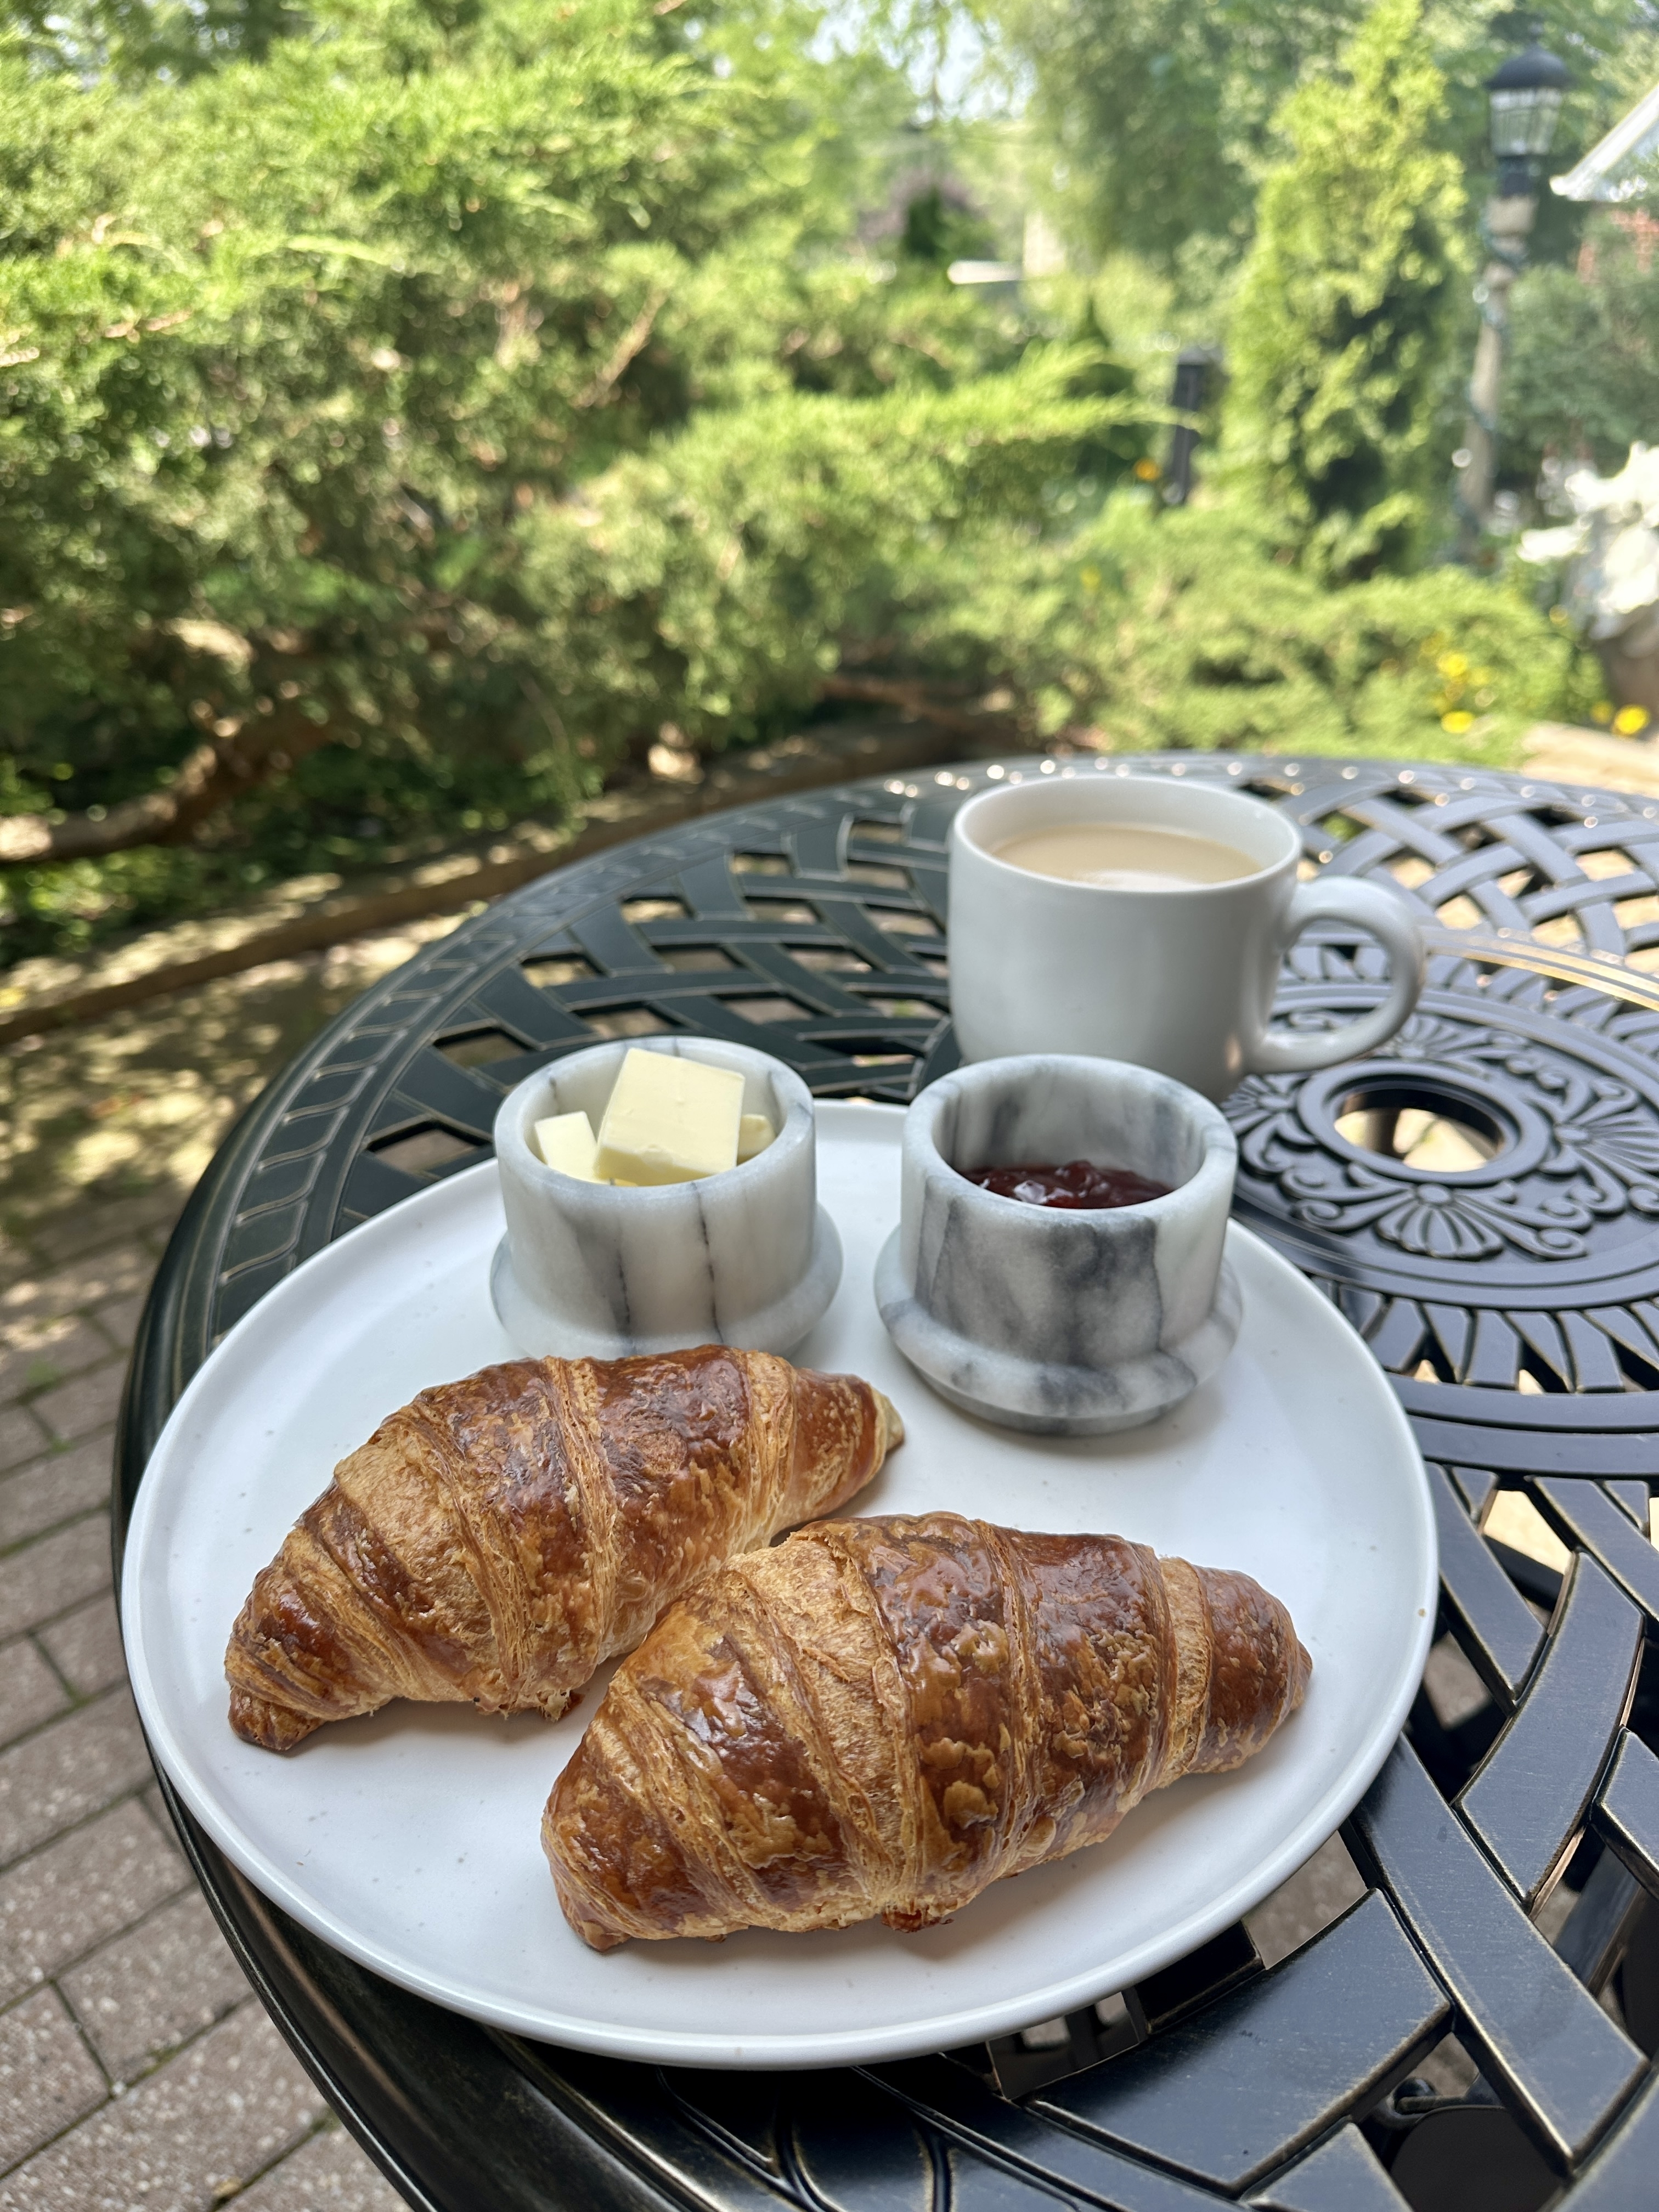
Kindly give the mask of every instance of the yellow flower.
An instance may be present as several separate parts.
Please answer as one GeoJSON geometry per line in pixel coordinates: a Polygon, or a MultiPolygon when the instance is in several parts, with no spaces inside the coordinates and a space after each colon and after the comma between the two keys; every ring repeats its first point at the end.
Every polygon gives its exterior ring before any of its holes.
{"type": "Polygon", "coordinates": [[[1606,725],[1611,721],[1614,712],[1611,701],[1599,700],[1591,707],[1590,713],[1592,720],[1601,725],[1606,725]]]}
{"type": "Polygon", "coordinates": [[[1160,473],[1158,464],[1147,458],[1143,458],[1134,465],[1133,473],[1140,481],[1149,483],[1157,480],[1160,473]]]}
{"type": "Polygon", "coordinates": [[[1631,704],[1620,708],[1613,719],[1612,729],[1620,736],[1636,736],[1647,726],[1650,718],[1647,709],[1638,705],[1631,704]]]}
{"type": "Polygon", "coordinates": [[[1449,679],[1460,679],[1468,673],[1469,663],[1466,656],[1455,653],[1443,655],[1437,663],[1438,672],[1449,679]]]}
{"type": "Polygon", "coordinates": [[[1461,735],[1473,726],[1476,718],[1472,713],[1463,709],[1458,709],[1442,715],[1441,727],[1450,735],[1461,735]]]}

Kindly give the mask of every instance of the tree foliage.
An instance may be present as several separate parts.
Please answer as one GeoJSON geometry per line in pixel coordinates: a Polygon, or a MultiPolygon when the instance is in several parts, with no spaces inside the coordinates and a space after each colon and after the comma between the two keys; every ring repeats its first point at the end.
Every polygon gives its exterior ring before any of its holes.
{"type": "MultiPolygon", "coordinates": [[[[907,515],[952,471],[1030,511],[1115,411],[1013,374],[1030,331],[1007,311],[952,290],[921,252],[874,264],[851,235],[860,130],[879,137],[892,88],[859,60],[807,65],[787,21],[690,40],[628,0],[580,0],[559,11],[495,0],[457,27],[413,0],[349,0],[256,59],[135,88],[42,73],[17,49],[0,60],[0,143],[9,231],[0,261],[0,666],[1,811],[68,812],[118,810],[169,780],[274,759],[292,768],[280,800],[260,799],[260,866],[314,865],[388,818],[406,830],[564,803],[625,745],[678,712],[711,742],[754,727],[754,715],[811,701],[810,655],[785,651],[769,688],[699,681],[698,648],[609,615],[628,595],[582,529],[589,485],[700,419],[751,470],[745,520],[724,515],[709,589],[737,591],[746,535],[766,527],[765,489],[818,439],[837,483],[859,454],[907,515]],[[958,394],[942,455],[908,440],[913,403],[958,394]]],[[[62,900],[61,874],[15,877],[16,902],[62,900]]],[[[704,522],[681,502],[690,568],[704,522]]],[[[165,885],[170,872],[152,858],[131,878],[165,885]]],[[[234,810],[219,840],[228,866],[239,843],[234,810]]]]}
{"type": "Polygon", "coordinates": [[[1172,268],[1197,240],[1219,237],[1237,251],[1252,230],[1256,175],[1268,153],[1274,112],[1305,69],[1328,59],[1364,15],[1364,0],[1219,0],[1195,8],[1187,0],[1008,0],[1000,15],[1032,76],[1036,116],[1043,142],[1056,150],[1066,170],[1060,198],[1074,232],[1098,251],[1128,250],[1172,268]]]}
{"type": "Polygon", "coordinates": [[[1471,258],[1464,227],[1465,194],[1456,160],[1435,143],[1445,111],[1444,85],[1423,36],[1421,0],[1379,0],[1348,50],[1342,75],[1307,83],[1289,100],[1280,125],[1293,153],[1262,185],[1257,238],[1242,283],[1235,319],[1233,417],[1243,469],[1316,566],[1340,575],[1401,563],[1423,546],[1443,478],[1441,408],[1449,346],[1457,333],[1471,258]]]}
{"type": "Polygon", "coordinates": [[[246,884],[561,809],[665,730],[706,749],[746,739],[807,710],[837,670],[924,678],[999,700],[1015,732],[1123,744],[1283,744],[1501,753],[1522,714],[1561,707],[1571,658],[1541,617],[1495,587],[1437,577],[1322,589],[1318,575],[1391,556],[1416,525],[1439,302],[1455,273],[1455,185],[1433,143],[1437,94],[1408,0],[1383,0],[1345,76],[1307,87],[1288,111],[1297,160],[1270,187],[1241,389],[1261,434],[1252,467],[1267,501],[1170,517],[1133,481],[1164,434],[1157,408],[1064,287],[1018,305],[951,287],[942,264],[978,240],[960,197],[922,192],[883,246],[860,224],[914,158],[910,89],[878,54],[825,51],[794,0],[745,0],[695,21],[626,0],[323,0],[302,18],[264,0],[197,8],[82,0],[78,9],[23,18],[0,57],[0,855],[13,949],[74,944],[123,923],[222,900],[246,884]],[[1455,701],[1446,658],[1486,674],[1455,701]],[[1294,534],[1317,558],[1286,566],[1294,534]]]}
{"type": "Polygon", "coordinates": [[[1620,468],[1632,442],[1659,443],[1659,264],[1648,241],[1601,214],[1589,232],[1582,270],[1543,267],[1524,273],[1512,291],[1510,343],[1504,374],[1502,467],[1519,487],[1530,489],[1547,459],[1591,459],[1604,475],[1620,468]]]}
{"type": "MultiPolygon", "coordinates": [[[[1261,179],[1282,156],[1275,121],[1285,100],[1301,85],[1339,74],[1346,46],[1370,13],[1370,0],[1212,0],[1200,8],[1170,0],[917,0],[875,10],[897,33],[910,27],[916,46],[940,45],[946,34],[940,18],[969,19],[1004,85],[1027,95],[1032,180],[1084,254],[1137,254],[1177,283],[1182,304],[1208,325],[1194,334],[1212,343],[1226,340],[1231,292],[1226,278],[1254,238],[1261,179]]],[[[1507,53],[1536,35],[1563,57],[1573,74],[1554,150],[1567,167],[1659,76],[1659,21],[1650,0],[1547,0],[1526,10],[1492,6],[1492,0],[1427,0],[1423,35],[1448,87],[1436,143],[1453,154],[1479,194],[1491,175],[1486,78],[1507,53]]],[[[1547,195],[1534,242],[1534,258],[1566,261],[1576,250],[1582,210],[1547,195]]]]}

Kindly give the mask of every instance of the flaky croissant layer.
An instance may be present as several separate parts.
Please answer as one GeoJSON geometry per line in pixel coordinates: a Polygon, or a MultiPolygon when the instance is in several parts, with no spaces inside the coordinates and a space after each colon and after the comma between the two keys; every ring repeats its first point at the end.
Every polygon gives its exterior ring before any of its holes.
{"type": "Polygon", "coordinates": [[[816,1523],[779,1547],[729,1559],[673,1605],[617,1674],[545,1809],[543,1838],[566,1917],[592,1948],[606,1951],[629,1938],[720,1937],[750,1925],[790,1931],[841,1927],[878,1915],[896,1928],[915,1929],[945,1919],[994,1881],[1104,1838],[1146,1792],[1187,1774],[1236,1767],[1303,1701],[1312,1666],[1284,1606],[1245,1575],[1198,1568],[1115,1536],[1031,1534],[939,1513],[816,1523]]]}
{"type": "Polygon", "coordinates": [[[560,1712],[604,1660],[639,1643],[660,1609],[712,1565],[846,1501],[872,1479],[903,1431],[890,1402],[860,1379],[798,1370],[775,1356],[715,1346],[613,1362],[520,1359],[422,1393],[345,1460],[257,1580],[232,1632],[226,1660],[232,1726],[250,1742],[287,1751],[324,1722],[372,1712],[394,1698],[474,1702],[487,1711],[560,1712]]]}

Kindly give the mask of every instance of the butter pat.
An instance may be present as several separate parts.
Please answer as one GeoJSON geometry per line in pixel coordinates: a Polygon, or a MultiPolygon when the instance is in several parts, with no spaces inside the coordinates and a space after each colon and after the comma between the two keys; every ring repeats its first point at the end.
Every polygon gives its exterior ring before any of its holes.
{"type": "Polygon", "coordinates": [[[586,1112],[578,1111],[538,1120],[533,1127],[537,1148],[544,1164],[574,1178],[593,1182],[599,1180],[595,1165],[596,1141],[586,1112]]]}
{"type": "Polygon", "coordinates": [[[720,1172],[736,1164],[744,1079],[738,1073],[675,1055],[629,1049],[605,1112],[599,1136],[595,1170],[599,1179],[653,1186],[684,1182],[720,1172]]]}
{"type": "Polygon", "coordinates": [[[741,1164],[753,1158],[771,1144],[776,1133],[769,1118],[763,1115],[744,1114],[740,1118],[738,1139],[737,1159],[741,1164]]]}

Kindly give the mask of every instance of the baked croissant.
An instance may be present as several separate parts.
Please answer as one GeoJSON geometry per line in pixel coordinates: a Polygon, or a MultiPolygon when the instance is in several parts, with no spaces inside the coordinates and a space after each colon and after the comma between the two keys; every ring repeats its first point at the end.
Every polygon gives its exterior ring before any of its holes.
{"type": "Polygon", "coordinates": [[[520,1359],[422,1393],[337,1467],[331,1486],[304,1514],[256,1582],[231,1634],[226,1661],[232,1727],[246,1740],[271,1750],[289,1750],[324,1722],[373,1712],[393,1698],[474,1702],[487,1711],[560,1713],[602,1661],[639,1643],[663,1607],[713,1565],[848,1500],[873,1477],[903,1430],[890,1403],[859,1378],[796,1370],[780,1357],[714,1346],[615,1362],[520,1359]]]}
{"type": "Polygon", "coordinates": [[[1030,1534],[938,1513],[817,1523],[781,1546],[728,1560],[670,1608],[614,1679],[548,1802],[542,1834],[565,1917],[597,1951],[632,1938],[720,1937],[750,1925],[787,1931],[837,1928],[876,1916],[904,1930],[944,1921],[993,1881],[1104,1838],[1146,1792],[1182,1776],[1239,1765],[1302,1701],[1312,1668],[1284,1606],[1243,1574],[1197,1568],[1115,1536],[1030,1534]]]}

